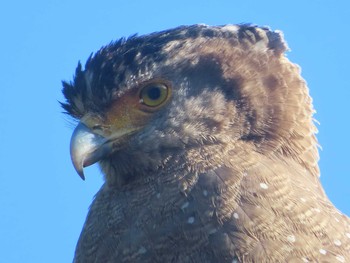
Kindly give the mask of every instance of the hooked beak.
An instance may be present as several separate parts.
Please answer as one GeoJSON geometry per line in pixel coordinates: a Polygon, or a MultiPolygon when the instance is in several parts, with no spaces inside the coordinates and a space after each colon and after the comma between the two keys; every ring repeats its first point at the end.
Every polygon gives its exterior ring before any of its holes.
{"type": "Polygon", "coordinates": [[[97,162],[112,152],[112,146],[106,138],[100,135],[95,133],[83,123],[81,121],[73,132],[70,144],[70,152],[72,161],[75,169],[81,178],[85,180],[83,168],[91,165],[97,162]]]}

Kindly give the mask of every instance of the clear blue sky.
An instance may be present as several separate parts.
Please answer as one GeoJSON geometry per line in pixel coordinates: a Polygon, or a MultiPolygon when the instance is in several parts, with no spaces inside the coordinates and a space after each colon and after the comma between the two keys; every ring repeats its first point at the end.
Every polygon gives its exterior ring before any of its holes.
{"type": "Polygon", "coordinates": [[[69,141],[73,127],[61,112],[58,101],[63,100],[61,93],[61,79],[70,80],[79,59],[84,63],[89,54],[113,40],[136,33],[143,34],[185,24],[203,23],[215,25],[230,23],[250,22],[282,30],[292,50],[287,56],[302,67],[302,74],[308,83],[317,113],[314,117],[320,122],[318,138],[322,147],[320,164],[323,184],[330,198],[340,210],[350,215],[350,158],[348,152],[350,148],[349,134],[350,128],[350,86],[349,81],[350,5],[348,0],[328,1],[317,0],[281,1],[243,1],[227,0],[205,1],[185,0],[169,1],[124,1],[108,0],[95,1],[47,0],[17,1],[3,1],[0,5],[0,160],[0,247],[2,262],[71,262],[75,246],[93,196],[102,184],[101,176],[96,165],[85,170],[87,179],[84,183],[74,171],[69,154],[69,141]]]}

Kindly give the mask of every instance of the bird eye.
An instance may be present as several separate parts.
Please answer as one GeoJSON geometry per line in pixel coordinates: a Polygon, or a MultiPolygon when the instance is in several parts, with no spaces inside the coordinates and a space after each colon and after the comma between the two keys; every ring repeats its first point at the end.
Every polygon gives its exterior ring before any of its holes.
{"type": "Polygon", "coordinates": [[[157,84],[151,84],[146,86],[141,89],[140,96],[140,102],[145,105],[151,107],[155,107],[159,106],[164,103],[167,99],[169,94],[169,89],[166,85],[159,83],[155,83],[157,84]]]}

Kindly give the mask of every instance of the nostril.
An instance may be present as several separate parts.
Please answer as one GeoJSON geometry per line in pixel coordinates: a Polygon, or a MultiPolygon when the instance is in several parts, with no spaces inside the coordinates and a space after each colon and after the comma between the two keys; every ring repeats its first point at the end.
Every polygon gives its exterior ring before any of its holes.
{"type": "Polygon", "coordinates": [[[93,131],[102,131],[103,129],[102,125],[94,125],[92,128],[93,131]]]}

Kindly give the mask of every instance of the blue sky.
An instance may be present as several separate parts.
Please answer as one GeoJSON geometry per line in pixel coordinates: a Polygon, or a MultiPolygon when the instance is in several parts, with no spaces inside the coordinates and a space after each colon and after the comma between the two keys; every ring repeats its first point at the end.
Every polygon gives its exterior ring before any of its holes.
{"type": "Polygon", "coordinates": [[[2,262],[71,262],[75,246],[93,196],[102,184],[102,177],[96,165],[85,170],[86,182],[82,181],[73,169],[69,154],[69,142],[73,126],[61,112],[58,101],[62,101],[61,79],[71,80],[78,61],[85,62],[90,53],[113,40],[136,33],[144,34],[185,24],[203,23],[217,25],[232,23],[250,22],[260,25],[269,25],[272,29],[282,29],[292,50],[287,56],[302,67],[302,74],[308,83],[317,113],[314,117],[320,122],[318,138],[323,149],[320,153],[321,178],[328,195],[340,210],[350,216],[350,170],[349,111],[350,86],[349,81],[350,4],[349,0],[327,1],[318,0],[296,1],[217,1],[152,1],[118,1],[107,0],[95,1],[47,0],[17,1],[3,1],[0,5],[0,92],[0,249],[2,262]]]}

